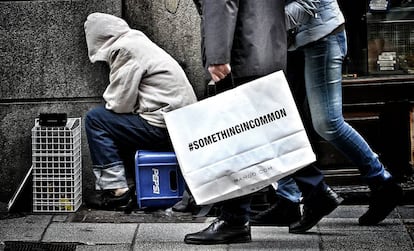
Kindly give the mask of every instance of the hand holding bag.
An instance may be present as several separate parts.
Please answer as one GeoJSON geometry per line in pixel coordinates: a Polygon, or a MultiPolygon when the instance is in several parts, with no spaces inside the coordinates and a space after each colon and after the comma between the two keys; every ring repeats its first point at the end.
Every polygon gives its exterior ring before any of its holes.
{"type": "Polygon", "coordinates": [[[257,191],[315,161],[316,159],[285,77],[281,70],[196,103],[164,114],[165,120],[180,167],[185,180],[197,204],[201,205],[213,203],[248,194],[257,191]]]}

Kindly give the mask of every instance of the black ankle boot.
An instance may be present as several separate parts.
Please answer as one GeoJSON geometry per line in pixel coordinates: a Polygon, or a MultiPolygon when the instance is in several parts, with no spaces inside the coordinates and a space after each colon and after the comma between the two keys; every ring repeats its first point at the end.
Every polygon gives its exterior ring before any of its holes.
{"type": "Polygon", "coordinates": [[[187,244],[201,244],[205,245],[210,244],[218,244],[241,243],[251,242],[251,233],[250,226],[248,222],[243,225],[239,226],[232,225],[225,221],[218,218],[205,229],[199,232],[194,233],[186,235],[184,241],[187,244]]]}
{"type": "Polygon", "coordinates": [[[311,228],[317,224],[324,216],[329,214],[335,209],[342,203],[343,199],[330,188],[328,187],[325,191],[312,195],[312,198],[306,199],[304,203],[303,214],[300,221],[294,223],[289,226],[289,233],[304,233],[311,228]]]}
{"type": "Polygon", "coordinates": [[[253,226],[288,226],[292,223],[300,220],[301,215],[300,210],[300,203],[295,203],[287,199],[277,195],[278,198],[276,202],[269,208],[251,217],[250,218],[250,224],[253,226]]]}
{"type": "Polygon", "coordinates": [[[398,204],[402,200],[403,196],[403,190],[398,184],[391,180],[385,182],[382,186],[372,190],[369,204],[369,208],[367,212],[359,218],[359,225],[364,225],[368,226],[371,225],[375,225],[385,219],[398,204]]]}

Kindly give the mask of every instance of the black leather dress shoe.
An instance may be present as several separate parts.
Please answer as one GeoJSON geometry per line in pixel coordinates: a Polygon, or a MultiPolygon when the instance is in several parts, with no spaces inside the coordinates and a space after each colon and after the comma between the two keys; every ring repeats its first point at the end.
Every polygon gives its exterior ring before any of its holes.
{"type": "Polygon", "coordinates": [[[211,244],[218,244],[241,243],[251,242],[251,231],[250,226],[248,222],[244,225],[238,226],[231,225],[227,222],[218,218],[205,229],[201,231],[194,233],[186,235],[184,241],[187,244],[202,244],[206,245],[211,244]]]}
{"type": "Polygon", "coordinates": [[[314,226],[326,215],[330,213],[339,206],[340,203],[344,200],[329,187],[324,191],[312,196],[312,201],[308,201],[308,205],[305,199],[303,210],[303,214],[299,222],[292,223],[289,227],[289,233],[304,233],[308,230],[314,226]]]}
{"type": "Polygon", "coordinates": [[[253,226],[288,226],[293,223],[299,221],[301,216],[300,207],[300,203],[295,203],[291,201],[280,196],[277,196],[278,198],[276,202],[269,208],[261,212],[256,215],[250,217],[250,224],[253,226]]]}
{"type": "Polygon", "coordinates": [[[403,196],[403,191],[401,187],[396,183],[390,180],[386,182],[381,186],[377,189],[372,191],[369,204],[369,208],[367,212],[359,218],[359,225],[363,225],[367,226],[371,225],[375,225],[385,219],[398,204],[402,200],[403,196]]]}

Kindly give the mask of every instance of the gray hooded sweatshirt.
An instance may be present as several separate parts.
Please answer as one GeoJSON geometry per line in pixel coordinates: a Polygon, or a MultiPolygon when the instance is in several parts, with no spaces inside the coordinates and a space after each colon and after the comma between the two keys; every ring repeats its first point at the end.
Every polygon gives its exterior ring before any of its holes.
{"type": "Polygon", "coordinates": [[[84,26],[89,58],[92,63],[99,61],[107,62],[110,68],[109,83],[103,95],[106,104],[106,108],[117,113],[137,113],[150,124],[157,127],[166,127],[162,113],[170,111],[196,102],[196,97],[192,87],[180,65],[166,52],[155,44],[141,31],[131,29],[124,20],[112,15],[101,13],[93,13],[88,16],[84,26]]]}

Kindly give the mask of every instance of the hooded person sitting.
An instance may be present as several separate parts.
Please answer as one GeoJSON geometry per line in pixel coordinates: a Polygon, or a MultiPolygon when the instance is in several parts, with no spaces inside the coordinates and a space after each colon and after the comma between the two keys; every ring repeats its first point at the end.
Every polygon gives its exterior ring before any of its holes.
{"type": "Polygon", "coordinates": [[[134,154],[139,149],[170,149],[171,144],[164,120],[163,113],[197,102],[194,91],[181,66],[165,51],[150,40],[143,32],[133,29],[122,19],[112,15],[101,13],[93,13],[88,16],[84,26],[89,58],[92,63],[100,61],[106,62],[109,67],[109,84],[103,94],[105,105],[96,107],[87,112],[85,119],[85,126],[94,173],[96,180],[95,185],[96,193],[87,202],[88,206],[95,208],[111,210],[121,208],[131,200],[134,190],[129,183],[132,175],[128,175],[129,170],[134,167],[134,154]]]}

